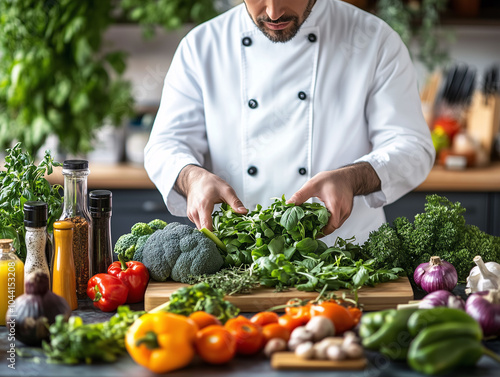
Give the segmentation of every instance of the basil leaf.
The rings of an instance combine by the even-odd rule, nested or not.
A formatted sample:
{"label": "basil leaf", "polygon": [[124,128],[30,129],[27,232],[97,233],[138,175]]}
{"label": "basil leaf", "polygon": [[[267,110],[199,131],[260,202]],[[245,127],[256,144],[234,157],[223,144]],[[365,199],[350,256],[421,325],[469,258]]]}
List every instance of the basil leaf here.
{"label": "basil leaf", "polygon": [[318,243],[317,241],[310,238],[306,238],[296,243],[295,247],[300,251],[306,253],[311,253],[315,251],[318,247]]}
{"label": "basil leaf", "polygon": [[300,220],[304,217],[304,210],[299,206],[295,206],[287,209],[281,218],[280,223],[286,230],[291,231],[292,231],[296,229],[298,225]]}
{"label": "basil leaf", "polygon": [[280,236],[273,238],[269,244],[269,246],[268,246],[271,253],[275,255],[282,253],[284,249],[284,237],[280,235]]}

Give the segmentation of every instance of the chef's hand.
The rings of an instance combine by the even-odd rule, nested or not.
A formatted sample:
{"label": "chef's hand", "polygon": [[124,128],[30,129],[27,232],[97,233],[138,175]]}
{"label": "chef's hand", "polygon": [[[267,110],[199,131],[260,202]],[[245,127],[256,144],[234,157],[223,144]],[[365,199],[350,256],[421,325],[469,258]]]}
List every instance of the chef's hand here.
{"label": "chef's hand", "polygon": [[328,222],[322,231],[326,236],[340,227],[347,219],[351,213],[353,205],[353,197],[356,195],[365,195],[380,190],[381,184],[380,179],[370,164],[366,162],[360,162],[331,171],[326,171],[318,173],[302,186],[287,202],[299,205],[303,203],[312,197],[316,197],[322,201],[331,214]]}
{"label": "chef's hand", "polygon": [[198,229],[206,228],[212,231],[212,214],[215,204],[224,202],[230,205],[234,211],[241,214],[245,214],[248,212],[236,194],[233,188],[225,181],[221,178],[205,169],[195,165],[188,165],[181,170],[174,188],[187,199],[187,216],[196,225]]}

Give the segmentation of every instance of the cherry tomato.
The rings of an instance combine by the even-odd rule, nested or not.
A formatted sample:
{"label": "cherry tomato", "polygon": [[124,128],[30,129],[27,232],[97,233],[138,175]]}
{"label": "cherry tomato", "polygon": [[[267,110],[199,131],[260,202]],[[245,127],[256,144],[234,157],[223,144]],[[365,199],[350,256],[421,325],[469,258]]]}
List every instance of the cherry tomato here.
{"label": "cherry tomato", "polygon": [[261,326],[264,326],[273,323],[277,323],[279,317],[277,313],[268,311],[263,311],[265,312],[260,312],[254,315],[250,320],[252,322],[257,324]]}
{"label": "cherry tomato", "polygon": [[308,322],[311,317],[310,311],[311,305],[309,304],[305,304],[307,305],[299,306],[294,306],[285,308],[285,313],[289,315],[300,319],[303,325],[304,325]]}
{"label": "cherry tomato", "polygon": [[350,313],[352,318],[354,319],[355,325],[357,325],[361,319],[362,313],[362,312],[359,308],[355,307],[349,307],[348,310]]}
{"label": "cherry tomato", "polygon": [[291,331],[286,327],[281,325],[278,323],[271,323],[266,325],[265,325],[262,330],[265,339],[265,343],[271,339],[276,338],[280,338],[286,341],[287,343],[290,338]]}
{"label": "cherry tomato", "polygon": [[224,327],[236,338],[236,350],[238,354],[247,355],[255,354],[263,348],[264,340],[264,336],[262,332],[262,327],[257,324],[251,322],[244,317],[238,315],[238,317],[228,320]]}
{"label": "cherry tomato", "polygon": [[304,325],[303,318],[292,316],[288,314],[283,314],[285,315],[280,316],[278,322],[278,323],[284,327],[285,327],[291,332],[297,327]]}
{"label": "cherry tomato", "polygon": [[193,320],[198,326],[200,330],[210,325],[222,325],[222,324],[219,319],[212,315],[203,311],[196,311],[189,315],[189,318]]}
{"label": "cherry tomato", "polygon": [[352,328],[357,324],[351,313],[348,309],[343,306],[333,302],[326,301],[322,303],[311,306],[311,317],[318,316],[318,315],[327,317],[333,322],[335,329],[336,333],[340,334]]}
{"label": "cherry tomato", "polygon": [[236,339],[229,331],[222,326],[218,325],[210,325],[198,331],[195,343],[195,345],[197,352],[203,360],[211,364],[222,364],[228,362],[234,357],[236,350]]}

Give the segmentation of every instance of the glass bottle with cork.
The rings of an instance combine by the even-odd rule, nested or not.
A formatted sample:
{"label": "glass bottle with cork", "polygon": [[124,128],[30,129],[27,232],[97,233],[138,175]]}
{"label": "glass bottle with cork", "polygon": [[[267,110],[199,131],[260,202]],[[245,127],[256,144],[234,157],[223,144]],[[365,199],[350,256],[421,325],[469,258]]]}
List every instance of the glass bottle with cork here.
{"label": "glass bottle with cork", "polygon": [[24,214],[25,238],[27,251],[24,269],[24,282],[28,281],[30,275],[36,272],[41,271],[46,274],[50,282],[50,272],[46,254],[47,238],[47,230],[48,208],[47,203],[40,201],[27,201],[23,206]]}
{"label": "glass bottle with cork", "polygon": [[91,217],[90,253],[90,276],[100,273],[106,273],[109,266],[113,261],[112,249],[111,230],[112,200],[112,195],[111,191],[105,190],[94,190],[89,193],[89,209]]}
{"label": "glass bottle with cork", "polygon": [[76,292],[76,276],[73,258],[73,235],[74,224],[69,221],[57,221],[53,223],[54,237],[54,262],[52,268],[52,292],[66,299],[71,309],[74,310],[78,308],[78,304]]}
{"label": "glass bottle with cork", "polygon": [[90,218],[87,207],[87,178],[90,173],[87,160],[64,160],[62,172],[64,179],[64,202],[62,214],[60,220],[70,221],[74,224],[73,233],[73,257],[76,275],[76,283],[77,299],[83,299],[87,297],[86,290],[89,277],[89,267],[90,263],[89,254],[89,240]]}
{"label": "glass bottle with cork", "polygon": [[24,263],[16,256],[12,239],[0,239],[0,325],[5,326],[6,324],[6,316],[9,305],[11,303],[24,292]]}

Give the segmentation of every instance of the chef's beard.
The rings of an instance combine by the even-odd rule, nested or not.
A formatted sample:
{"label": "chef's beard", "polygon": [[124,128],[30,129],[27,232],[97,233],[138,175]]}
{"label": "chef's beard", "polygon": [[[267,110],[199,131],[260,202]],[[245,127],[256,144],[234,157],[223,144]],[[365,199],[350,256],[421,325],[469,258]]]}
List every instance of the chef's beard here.
{"label": "chef's beard", "polygon": [[[310,14],[314,5],[317,0],[309,0],[306,8],[303,14],[303,22],[299,25],[299,18],[295,16],[285,14],[278,19],[273,21],[269,17],[265,16],[258,17],[256,20],[256,24],[259,29],[265,36],[273,42],[278,43],[284,43],[290,41],[298,32],[303,23],[304,23]],[[282,23],[284,22],[291,22],[290,26],[283,30],[271,30],[266,27],[264,23]]]}

